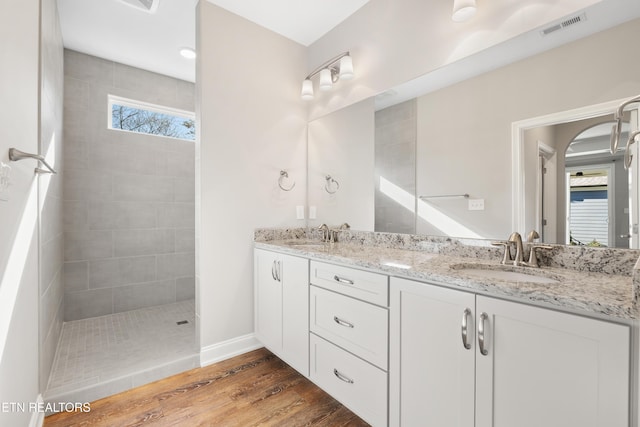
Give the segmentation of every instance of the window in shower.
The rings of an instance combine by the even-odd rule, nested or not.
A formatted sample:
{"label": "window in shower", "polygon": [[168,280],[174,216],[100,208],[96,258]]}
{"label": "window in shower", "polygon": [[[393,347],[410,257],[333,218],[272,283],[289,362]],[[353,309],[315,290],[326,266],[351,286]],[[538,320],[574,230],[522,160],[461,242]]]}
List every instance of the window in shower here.
{"label": "window in shower", "polygon": [[109,95],[108,99],[109,107],[108,128],[112,129],[190,140],[195,140],[195,116],[193,112],[147,103]]}

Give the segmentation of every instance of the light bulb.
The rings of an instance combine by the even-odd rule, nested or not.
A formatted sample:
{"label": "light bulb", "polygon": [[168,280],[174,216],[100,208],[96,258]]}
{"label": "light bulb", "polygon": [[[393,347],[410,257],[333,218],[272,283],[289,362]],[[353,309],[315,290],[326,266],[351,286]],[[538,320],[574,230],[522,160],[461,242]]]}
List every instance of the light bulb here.
{"label": "light bulb", "polygon": [[340,58],[340,79],[347,80],[351,80],[354,76],[354,72],[353,68],[352,59],[349,55]]}
{"label": "light bulb", "polygon": [[310,100],[314,98],[313,84],[311,80],[306,78],[303,82],[302,87],[301,96],[303,100]]}
{"label": "light bulb", "polygon": [[327,68],[324,68],[326,69],[321,70],[320,74],[319,89],[322,91],[327,91],[331,89],[333,84],[332,81],[331,71]]}

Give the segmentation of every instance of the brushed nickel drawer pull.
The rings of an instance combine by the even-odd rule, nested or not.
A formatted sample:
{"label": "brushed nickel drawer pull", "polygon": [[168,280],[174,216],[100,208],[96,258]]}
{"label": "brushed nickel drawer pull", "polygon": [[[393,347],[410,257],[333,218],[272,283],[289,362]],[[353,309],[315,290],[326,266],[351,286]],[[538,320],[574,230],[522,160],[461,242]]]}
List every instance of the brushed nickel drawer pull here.
{"label": "brushed nickel drawer pull", "polygon": [[352,285],[355,283],[353,281],[348,279],[342,278],[336,275],[334,275],[334,280],[340,283]]}
{"label": "brushed nickel drawer pull", "polygon": [[487,313],[483,312],[480,315],[480,319],[478,327],[478,342],[481,355],[488,355],[488,350],[485,346],[485,321],[489,317]]}
{"label": "brushed nickel drawer pull", "polygon": [[351,323],[341,319],[336,316],[334,316],[334,320],[337,324],[350,328],[354,328],[354,324]]}
{"label": "brushed nickel drawer pull", "polygon": [[353,380],[347,377],[342,374],[336,369],[334,369],[334,375],[340,380],[350,384],[353,384],[354,382]]}
{"label": "brushed nickel drawer pull", "polygon": [[471,314],[471,310],[469,308],[465,308],[463,312],[462,323],[461,329],[462,341],[464,348],[468,350],[469,349],[471,348],[471,344],[468,340],[468,318]]}

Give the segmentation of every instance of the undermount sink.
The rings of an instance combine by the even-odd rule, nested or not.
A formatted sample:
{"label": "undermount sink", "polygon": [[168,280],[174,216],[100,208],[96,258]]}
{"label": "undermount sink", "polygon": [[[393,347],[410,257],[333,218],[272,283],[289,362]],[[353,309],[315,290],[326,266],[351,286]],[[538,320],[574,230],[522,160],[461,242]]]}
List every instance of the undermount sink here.
{"label": "undermount sink", "polygon": [[477,264],[470,263],[468,264],[453,264],[451,268],[475,277],[488,279],[508,281],[548,284],[559,283],[561,278],[553,274],[541,270],[528,267],[520,267],[505,265],[499,265]]}

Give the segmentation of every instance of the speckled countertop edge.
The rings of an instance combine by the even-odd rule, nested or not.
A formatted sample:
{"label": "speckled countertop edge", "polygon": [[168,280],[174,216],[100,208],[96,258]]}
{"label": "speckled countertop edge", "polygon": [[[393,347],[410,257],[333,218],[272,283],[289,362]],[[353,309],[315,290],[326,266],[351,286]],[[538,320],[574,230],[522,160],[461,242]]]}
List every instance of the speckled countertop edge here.
{"label": "speckled countertop edge", "polygon": [[[481,294],[586,314],[604,315],[609,318],[629,320],[638,318],[637,302],[638,280],[630,274],[610,274],[598,272],[584,272],[566,268],[546,267],[534,271],[528,267],[513,268],[514,271],[524,271],[558,279],[558,283],[538,283],[488,279],[469,274],[463,269],[451,268],[465,264],[485,269],[495,268],[498,263],[494,260],[469,255],[457,256],[432,252],[365,245],[348,242],[322,245],[292,246],[288,235],[284,235],[285,239],[257,241],[253,244],[257,247],[333,263],[376,271],[395,277],[424,281]],[[294,236],[298,244],[305,236]]]}

